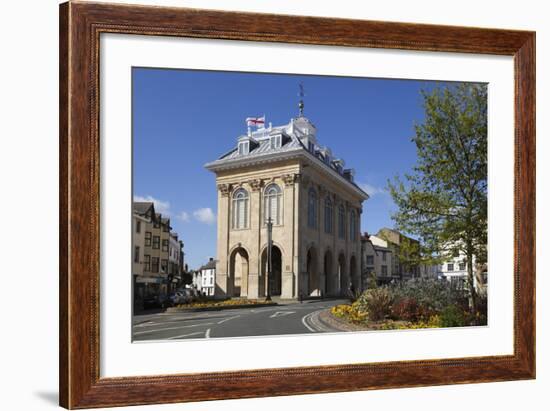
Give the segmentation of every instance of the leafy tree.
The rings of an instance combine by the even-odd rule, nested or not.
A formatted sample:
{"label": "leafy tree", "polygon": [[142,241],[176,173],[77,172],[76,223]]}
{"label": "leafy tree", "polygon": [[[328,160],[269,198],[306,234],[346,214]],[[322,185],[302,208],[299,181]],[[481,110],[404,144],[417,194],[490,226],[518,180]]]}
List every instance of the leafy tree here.
{"label": "leafy tree", "polygon": [[476,310],[477,298],[474,282],[474,259],[477,265],[486,263],[487,249],[487,89],[485,85],[463,83],[456,86],[444,87],[422,92],[424,102],[425,118],[424,123],[415,125],[415,135],[412,139],[417,148],[417,162],[411,173],[388,182],[388,188],[399,210],[392,216],[398,229],[416,236],[421,240],[422,255],[433,262],[446,260],[460,252],[464,253],[468,272],[468,287],[472,305],[472,312]]}

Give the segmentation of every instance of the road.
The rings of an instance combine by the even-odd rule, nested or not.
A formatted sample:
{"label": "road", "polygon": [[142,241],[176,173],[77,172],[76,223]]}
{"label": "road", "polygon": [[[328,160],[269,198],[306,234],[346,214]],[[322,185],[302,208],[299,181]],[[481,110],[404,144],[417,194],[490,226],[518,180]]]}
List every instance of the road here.
{"label": "road", "polygon": [[339,331],[322,322],[319,318],[319,313],[335,305],[346,303],[349,300],[317,300],[276,306],[233,309],[228,309],[217,311],[165,313],[165,312],[137,315],[133,317],[133,341],[169,340],[255,336],[333,332]]}

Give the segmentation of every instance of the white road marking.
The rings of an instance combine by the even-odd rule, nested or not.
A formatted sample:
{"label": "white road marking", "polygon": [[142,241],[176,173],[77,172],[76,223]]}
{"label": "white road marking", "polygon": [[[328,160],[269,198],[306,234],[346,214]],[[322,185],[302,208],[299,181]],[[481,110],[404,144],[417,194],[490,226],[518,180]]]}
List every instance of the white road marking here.
{"label": "white road marking", "polygon": [[211,329],[209,328],[208,328],[205,333],[205,338],[208,338],[206,339],[210,338],[210,333]]}
{"label": "white road marking", "polygon": [[176,339],[177,339],[190,336],[200,334],[204,334],[201,332],[194,332],[192,333],[181,335],[165,338],[169,340]]}
{"label": "white road marking", "polygon": [[222,320],[217,323],[217,324],[221,324],[232,319],[234,319],[240,317],[240,315],[236,315],[238,316],[229,317]]}
{"label": "white road marking", "polygon": [[132,334],[137,335],[146,334],[159,332],[187,328],[201,326],[211,325],[214,323],[201,323],[203,324],[198,324],[182,326],[178,327],[171,327],[167,328],[150,330],[135,332]]}
{"label": "white road marking", "polygon": [[333,331],[326,327],[319,319],[319,315],[323,310],[319,310],[310,313],[306,315],[302,318],[302,322],[305,327],[309,330],[313,332],[328,332]]}
{"label": "white road marking", "polygon": [[306,318],[310,316],[311,314],[312,313],[307,313],[302,319],[302,323],[308,330],[312,332],[316,332],[316,330],[309,326],[306,321]]}
{"label": "white road marking", "polygon": [[294,311],[278,311],[271,315],[270,314],[270,318],[274,318],[284,316],[290,315],[296,312]]}

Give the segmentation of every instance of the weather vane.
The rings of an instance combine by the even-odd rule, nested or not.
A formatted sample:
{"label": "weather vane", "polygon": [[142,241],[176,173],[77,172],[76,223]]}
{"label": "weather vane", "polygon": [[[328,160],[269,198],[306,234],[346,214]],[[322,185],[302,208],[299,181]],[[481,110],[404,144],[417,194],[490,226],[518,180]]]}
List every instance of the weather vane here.
{"label": "weather vane", "polygon": [[300,96],[299,108],[300,112],[299,113],[301,118],[303,115],[304,104],[303,99],[305,95],[303,83],[301,81],[299,84],[299,98]]}

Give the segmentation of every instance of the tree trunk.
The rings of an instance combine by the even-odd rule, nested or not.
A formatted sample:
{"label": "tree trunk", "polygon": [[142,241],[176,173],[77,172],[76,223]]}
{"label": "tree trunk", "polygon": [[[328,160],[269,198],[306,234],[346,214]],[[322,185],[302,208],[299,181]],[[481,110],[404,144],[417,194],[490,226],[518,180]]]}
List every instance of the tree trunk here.
{"label": "tree trunk", "polygon": [[467,251],[466,255],[467,259],[468,279],[469,292],[471,301],[470,308],[471,313],[475,317],[477,310],[477,295],[475,287],[474,279],[473,264],[473,251],[471,245],[467,245]]}

